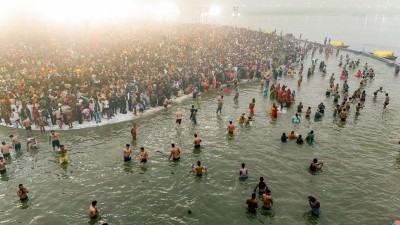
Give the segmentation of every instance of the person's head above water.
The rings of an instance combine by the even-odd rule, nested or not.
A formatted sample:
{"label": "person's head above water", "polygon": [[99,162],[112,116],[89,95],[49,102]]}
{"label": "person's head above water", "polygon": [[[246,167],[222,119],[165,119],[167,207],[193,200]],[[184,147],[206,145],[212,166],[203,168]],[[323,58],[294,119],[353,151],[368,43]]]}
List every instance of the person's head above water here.
{"label": "person's head above water", "polygon": [[242,163],[241,166],[243,169],[245,167],[245,163]]}
{"label": "person's head above water", "polygon": [[314,158],[313,161],[313,163],[317,163],[318,162],[317,158]]}
{"label": "person's head above water", "polygon": [[201,162],[199,161],[197,161],[197,166],[200,166],[201,164]]}

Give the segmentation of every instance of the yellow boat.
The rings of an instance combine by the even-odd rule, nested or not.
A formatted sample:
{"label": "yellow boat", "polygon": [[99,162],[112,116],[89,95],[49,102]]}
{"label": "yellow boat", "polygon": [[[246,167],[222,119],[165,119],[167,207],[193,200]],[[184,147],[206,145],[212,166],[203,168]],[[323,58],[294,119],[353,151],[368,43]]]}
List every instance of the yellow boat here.
{"label": "yellow boat", "polygon": [[374,51],[373,54],[375,56],[387,59],[393,60],[397,58],[398,57],[394,55],[396,54],[392,51],[388,51],[376,50],[378,51]]}
{"label": "yellow boat", "polygon": [[349,47],[349,46],[344,44],[344,42],[338,41],[332,41],[331,40],[330,45],[334,47],[345,48]]}

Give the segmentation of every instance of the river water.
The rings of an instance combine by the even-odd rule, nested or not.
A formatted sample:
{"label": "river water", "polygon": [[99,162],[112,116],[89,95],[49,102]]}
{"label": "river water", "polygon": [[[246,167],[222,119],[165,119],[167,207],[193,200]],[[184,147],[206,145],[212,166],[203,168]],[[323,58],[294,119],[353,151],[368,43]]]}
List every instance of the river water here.
{"label": "river water", "polygon": [[[376,70],[376,77],[366,85],[367,98],[360,116],[355,117],[354,107],[345,125],[332,119],[333,98],[326,98],[324,94],[329,82],[329,76],[323,76],[318,71],[309,79],[304,79],[300,88],[296,86],[297,75],[284,77],[276,81],[297,91],[296,102],[302,101],[305,107],[312,106],[313,115],[318,104],[323,101],[327,108],[323,121],[305,120],[295,126],[290,121],[296,110],[292,107],[284,114],[280,114],[277,120],[271,120],[267,112],[272,104],[271,100],[263,98],[258,82],[241,85],[239,104],[233,104],[233,95],[225,96],[222,116],[215,115],[217,93],[207,93],[200,102],[185,101],[180,104],[137,120],[138,126],[138,141],[132,143],[129,131],[133,122],[126,122],[95,128],[62,132],[62,141],[68,151],[70,163],[64,166],[59,165],[55,154],[47,143],[47,136],[41,136],[38,132],[40,150],[27,152],[23,146],[23,152],[16,154],[8,167],[8,175],[2,177],[0,182],[1,224],[88,224],[88,206],[96,198],[102,219],[112,224],[334,224],[391,224],[398,216],[400,161],[398,142],[400,111],[398,89],[399,77],[393,76],[393,68],[367,57],[350,54],[350,58],[360,58],[362,65],[367,62]],[[274,198],[274,207],[272,212],[259,211],[256,216],[246,213],[245,200],[249,198],[260,175],[265,178]],[[226,129],[229,119],[236,122],[240,114],[247,111],[248,104],[252,98],[256,98],[255,121],[252,127],[238,127],[233,139],[227,136]],[[126,143],[131,143],[136,153],[141,145],[149,150],[150,158],[147,164],[141,165],[136,161],[127,164],[122,161],[122,150]],[[298,145],[293,142],[280,143],[280,134],[292,131],[305,135],[311,130],[316,132],[314,145]],[[316,196],[321,202],[321,216],[316,218],[309,215],[308,195]],[[209,170],[201,179],[190,174],[191,164],[200,159]],[[24,205],[19,202],[15,192],[19,183],[23,183],[29,190],[30,201]],[[181,162],[168,162],[168,151],[171,143],[177,144],[182,150]],[[311,175],[306,168],[314,156],[324,163],[323,173]],[[381,86],[392,96],[390,104],[386,110],[382,110],[384,96],[381,92],[374,101],[372,92]],[[186,114],[181,129],[174,129],[174,114],[177,106],[185,109]],[[193,103],[199,109],[197,126],[189,124],[189,108]],[[334,56],[326,61],[329,73],[339,74],[338,59]],[[204,140],[201,151],[193,150],[191,141],[195,132]],[[249,179],[239,182],[238,171],[243,161],[249,169]],[[3,140],[13,132],[24,138],[24,132],[2,127],[0,133]],[[349,83],[351,92],[358,88],[358,80],[350,74]],[[310,57],[305,63],[305,69],[310,66]],[[193,215],[188,215],[187,208],[192,209]],[[323,61],[322,55],[316,55]]]}

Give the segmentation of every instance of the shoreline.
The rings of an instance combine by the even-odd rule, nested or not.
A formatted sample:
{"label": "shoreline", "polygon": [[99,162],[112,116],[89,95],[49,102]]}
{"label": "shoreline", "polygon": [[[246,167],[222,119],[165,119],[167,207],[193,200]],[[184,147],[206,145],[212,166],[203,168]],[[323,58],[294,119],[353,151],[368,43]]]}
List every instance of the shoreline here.
{"label": "shoreline", "polygon": [[[73,122],[73,127],[71,128],[64,124],[61,130],[58,125],[45,126],[46,132],[48,132],[51,130],[60,131],[77,130],[90,128],[108,125],[113,124],[130,121],[133,121],[143,117],[165,109],[165,106],[156,106],[158,107],[153,107],[146,109],[141,115],[138,111],[136,117],[133,112],[129,112],[129,111],[125,114],[118,113],[118,114],[110,119],[102,118],[101,123],[97,123],[93,120],[89,122],[85,120],[80,125],[77,120]],[[191,98],[191,95],[183,95],[172,100],[172,104],[168,104],[167,108],[172,106],[175,103],[180,103],[186,100]],[[14,122],[13,126],[6,126],[4,121],[0,122],[0,126],[5,127],[12,129],[17,129]],[[38,126],[32,125],[32,131],[40,131],[40,128]],[[22,127],[19,127],[18,130],[26,130]]]}
{"label": "shoreline", "polygon": [[[400,66],[400,62],[398,62],[395,60],[391,60],[379,57],[374,55],[367,52],[362,51],[358,51],[353,49],[341,47],[336,47],[329,45],[325,45],[327,46],[331,46],[332,48],[353,53],[353,54],[365,56],[379,61],[384,63],[388,66],[394,67],[396,66]],[[309,41],[304,40],[296,38],[295,39],[295,40],[300,42],[305,43],[305,42],[309,44],[315,44],[315,42]],[[319,45],[326,46],[321,43],[316,42]]]}

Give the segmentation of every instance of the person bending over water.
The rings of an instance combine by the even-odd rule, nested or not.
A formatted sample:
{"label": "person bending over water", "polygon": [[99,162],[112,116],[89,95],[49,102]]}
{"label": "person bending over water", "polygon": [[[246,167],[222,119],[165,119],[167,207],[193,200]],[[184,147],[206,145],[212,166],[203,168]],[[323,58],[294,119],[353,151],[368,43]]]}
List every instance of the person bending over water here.
{"label": "person bending over water", "polygon": [[308,196],[309,204],[311,208],[311,213],[314,215],[318,216],[320,213],[320,203],[316,198],[312,196]]}
{"label": "person bending over water", "polygon": [[241,113],[243,114],[239,117],[239,124],[244,124],[246,120],[245,115],[245,113]]}
{"label": "person bending over water", "polygon": [[239,175],[241,179],[247,179],[248,177],[248,171],[246,167],[245,169],[245,163],[242,163],[241,166],[241,168],[239,172]]}
{"label": "person bending over water", "polygon": [[322,162],[318,162],[317,158],[314,158],[312,162],[310,164],[309,168],[310,172],[314,173],[321,169],[323,165],[323,163]]}
{"label": "person bending over water", "polygon": [[19,151],[17,150],[21,150],[21,144],[19,140],[18,136],[11,135],[9,136],[11,139],[14,150]]}
{"label": "person bending over water", "polygon": [[67,154],[66,156],[67,151],[64,147],[64,145],[60,145],[60,147],[58,151],[59,155],[60,155],[59,158],[59,162],[60,164],[67,163],[68,163],[68,159]]}

